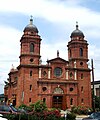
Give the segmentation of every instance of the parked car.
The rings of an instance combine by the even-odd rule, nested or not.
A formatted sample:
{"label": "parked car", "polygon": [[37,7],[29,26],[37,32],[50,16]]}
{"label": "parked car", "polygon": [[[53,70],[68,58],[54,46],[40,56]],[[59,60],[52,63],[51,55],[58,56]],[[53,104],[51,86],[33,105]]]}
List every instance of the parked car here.
{"label": "parked car", "polygon": [[90,116],[82,119],[83,120],[100,120],[100,112],[95,112],[90,115],[88,115]]}
{"label": "parked car", "polygon": [[20,111],[16,109],[16,108],[11,105],[0,105],[0,114],[19,114],[26,113],[24,111]]}
{"label": "parked car", "polygon": [[8,120],[8,119],[0,117],[0,120]]}
{"label": "parked car", "polygon": [[5,118],[4,119],[2,114],[0,114],[0,115],[0,120],[9,120]]}

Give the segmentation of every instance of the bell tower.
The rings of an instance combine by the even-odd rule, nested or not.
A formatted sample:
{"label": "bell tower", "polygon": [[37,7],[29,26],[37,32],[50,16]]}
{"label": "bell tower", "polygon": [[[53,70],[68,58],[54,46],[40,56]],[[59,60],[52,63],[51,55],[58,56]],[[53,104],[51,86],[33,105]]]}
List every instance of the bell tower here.
{"label": "bell tower", "polygon": [[74,67],[74,66],[78,68],[83,68],[81,67],[87,68],[88,66],[87,67],[88,57],[88,44],[86,40],[84,39],[84,35],[82,31],[79,30],[78,24],[76,21],[76,30],[74,30],[71,34],[70,39],[71,37],[71,41],[69,42],[68,43],[68,57],[70,65],[70,66]]}
{"label": "bell tower", "polygon": [[68,52],[69,68],[69,81],[70,79],[71,81],[70,76],[73,76],[73,81],[76,81],[77,83],[77,89],[78,87],[77,96],[77,101],[78,101],[77,105],[80,106],[91,106],[91,78],[90,74],[91,70],[88,67],[88,66],[87,62],[89,61],[88,56],[88,44],[86,40],[84,39],[84,35],[82,31],[79,30],[79,27],[77,22],[76,24],[76,29],[72,32],[70,37],[71,39],[68,43],[67,48],[68,46]]}
{"label": "bell tower", "polygon": [[20,59],[20,64],[22,65],[26,65],[33,64],[37,65],[39,64],[40,56],[40,49],[41,39],[39,35],[38,36],[38,31],[37,27],[33,24],[33,20],[31,16],[30,23],[25,27],[23,32],[24,32],[23,36],[22,36],[20,41],[21,43]]}

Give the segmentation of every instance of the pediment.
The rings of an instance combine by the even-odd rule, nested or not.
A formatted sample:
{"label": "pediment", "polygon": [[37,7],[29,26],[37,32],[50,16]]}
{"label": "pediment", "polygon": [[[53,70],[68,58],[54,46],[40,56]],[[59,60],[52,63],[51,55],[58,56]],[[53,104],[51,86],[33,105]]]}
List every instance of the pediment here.
{"label": "pediment", "polygon": [[59,57],[46,61],[49,63],[64,63],[65,64],[69,62]]}

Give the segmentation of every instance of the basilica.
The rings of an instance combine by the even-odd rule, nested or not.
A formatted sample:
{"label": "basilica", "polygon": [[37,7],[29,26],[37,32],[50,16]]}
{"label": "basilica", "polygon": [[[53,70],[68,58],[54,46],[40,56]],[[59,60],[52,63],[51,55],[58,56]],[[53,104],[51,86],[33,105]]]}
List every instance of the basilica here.
{"label": "basilica", "polygon": [[42,40],[37,27],[33,24],[33,20],[31,17],[28,25],[24,28],[22,38],[21,36],[20,43],[20,53],[19,57],[20,61],[19,65],[15,68],[12,68],[8,74],[9,76],[6,83],[4,89],[5,101],[8,105],[11,101],[14,106],[18,106],[22,104],[24,104],[29,105],[38,101],[39,100],[41,100],[46,103],[47,107],[50,108],[59,108],[64,110],[68,108],[70,109],[73,106],[82,106],[91,107],[91,77],[90,73],[91,71],[88,67],[88,43],[85,39],[84,33],[80,30],[78,24],[76,24],[76,27],[74,31],[73,30],[70,36],[70,39],[67,45],[68,51],[64,51],[69,53],[68,54],[68,60],[62,59],[59,55],[59,51],[57,51],[57,55],[53,58],[49,60],[48,59],[46,64],[42,64],[41,59],[40,50],[41,52],[41,42]]}

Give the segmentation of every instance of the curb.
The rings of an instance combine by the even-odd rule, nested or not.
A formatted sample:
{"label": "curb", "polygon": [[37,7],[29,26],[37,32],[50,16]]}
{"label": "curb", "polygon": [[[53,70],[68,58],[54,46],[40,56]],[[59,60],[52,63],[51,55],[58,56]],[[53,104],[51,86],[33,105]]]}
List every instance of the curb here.
{"label": "curb", "polygon": [[83,118],[88,117],[88,115],[77,115],[76,118]]}

